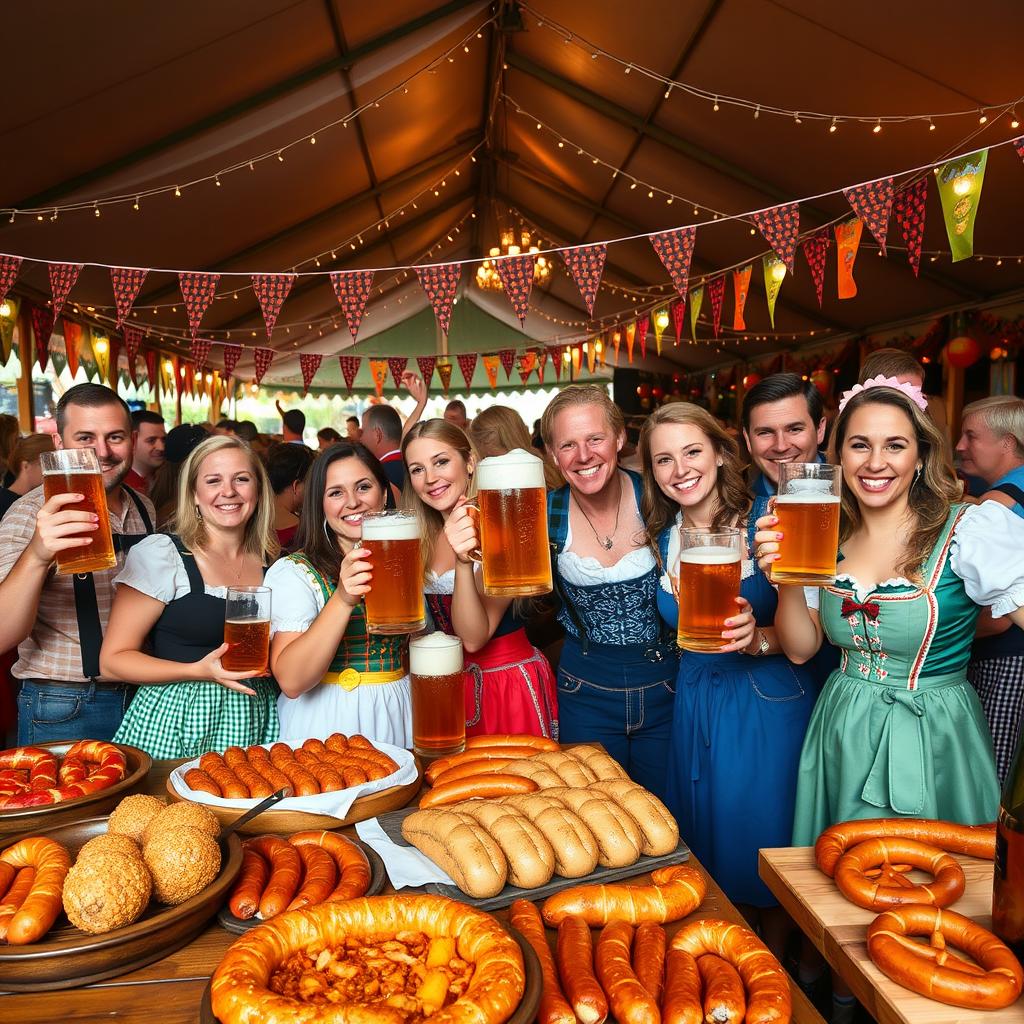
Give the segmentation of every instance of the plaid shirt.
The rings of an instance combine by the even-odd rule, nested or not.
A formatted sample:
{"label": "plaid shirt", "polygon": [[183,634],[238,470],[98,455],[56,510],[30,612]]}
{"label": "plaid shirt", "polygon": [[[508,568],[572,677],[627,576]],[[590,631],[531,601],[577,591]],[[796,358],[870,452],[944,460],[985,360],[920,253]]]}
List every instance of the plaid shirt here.
{"label": "plaid shirt", "polygon": [[[50,569],[42,589],[35,623],[29,635],[18,647],[19,658],[11,672],[18,680],[35,678],[69,682],[87,682],[82,670],[82,661],[75,605],[72,574],[57,574],[55,563]],[[6,579],[34,535],[37,515],[44,502],[43,489],[39,486],[14,503],[0,523],[0,583]],[[116,567],[93,574],[101,628],[106,628],[114,593],[113,579],[124,567],[125,553],[118,553]],[[108,511],[113,534],[145,534],[145,525],[134,503],[127,493],[123,493],[121,515]],[[155,523],[154,507],[147,497],[139,497]]]}

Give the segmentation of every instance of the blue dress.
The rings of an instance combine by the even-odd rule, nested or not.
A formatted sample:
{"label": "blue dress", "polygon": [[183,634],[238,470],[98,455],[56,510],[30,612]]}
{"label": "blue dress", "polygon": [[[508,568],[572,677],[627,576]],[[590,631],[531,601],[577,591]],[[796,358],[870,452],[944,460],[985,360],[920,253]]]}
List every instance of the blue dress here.
{"label": "blue dress", "polygon": [[[733,902],[768,907],[777,902],[758,876],[758,850],[763,847],[785,847],[791,843],[799,758],[816,691],[811,672],[804,666],[795,666],[782,654],[754,657],[738,652],[719,654],[682,651],[679,664],[669,752],[668,805],[679,824],[681,835]],[[772,585],[754,564],[752,573],[741,581],[741,595],[751,604],[758,626],[772,627],[778,598]],[[660,615],[672,626],[678,623],[678,605],[664,577],[657,598]],[[670,524],[658,539],[663,564],[668,565],[668,537],[677,524]]]}

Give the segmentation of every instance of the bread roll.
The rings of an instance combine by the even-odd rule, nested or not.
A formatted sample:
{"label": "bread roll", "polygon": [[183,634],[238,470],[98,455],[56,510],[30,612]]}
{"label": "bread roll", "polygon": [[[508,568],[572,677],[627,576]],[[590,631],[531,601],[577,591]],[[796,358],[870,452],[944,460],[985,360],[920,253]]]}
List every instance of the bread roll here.
{"label": "bread roll", "polygon": [[625,834],[631,844],[639,851],[644,841],[641,829],[631,814],[622,807],[612,798],[596,789],[596,783],[586,788],[566,788],[562,790],[551,790],[545,791],[579,814],[581,804],[595,800],[600,803],[607,803],[621,832]]}
{"label": "bread roll", "polygon": [[523,812],[512,806],[486,801],[468,801],[463,805],[458,805],[457,810],[468,814],[482,825],[501,848],[508,863],[508,882],[514,886],[530,889],[545,885],[554,873],[556,858],[551,844]]}
{"label": "bread roll", "polygon": [[567,786],[580,788],[585,787],[596,780],[596,775],[580,760],[566,752],[544,752],[535,758],[537,762],[546,765],[560,777]]}
{"label": "bread roll", "polygon": [[657,856],[675,851],[679,841],[679,831],[677,823],[665,805],[645,788],[627,779],[623,780],[596,782],[590,789],[606,793],[636,821],[642,833],[641,851],[644,855]]}
{"label": "bread roll", "polygon": [[598,866],[599,848],[595,836],[581,818],[559,801],[539,794],[506,797],[501,803],[511,805],[529,817],[552,846],[555,858],[555,874],[567,878],[579,878],[591,873]]}
{"label": "bread roll", "polygon": [[588,746],[571,747],[567,752],[580,759],[593,771],[599,780],[629,779],[628,775],[618,762],[604,751]]}
{"label": "bread roll", "polygon": [[471,817],[449,810],[430,809],[417,811],[405,818],[402,824],[402,834],[405,839],[432,860],[448,874],[463,892],[475,898],[488,898],[500,892],[506,883],[508,870],[507,861],[499,846],[486,830]]}
{"label": "bread roll", "polygon": [[633,864],[639,858],[642,839],[639,827],[629,814],[607,796],[583,789],[566,788],[546,790],[544,794],[553,796],[578,815],[594,835],[599,847],[599,864],[606,867],[623,867]]}
{"label": "bread roll", "polygon": [[561,787],[565,785],[565,781],[547,766],[543,764],[537,763],[535,759],[511,762],[502,770],[507,774],[519,775],[533,780],[540,790],[553,787]]}

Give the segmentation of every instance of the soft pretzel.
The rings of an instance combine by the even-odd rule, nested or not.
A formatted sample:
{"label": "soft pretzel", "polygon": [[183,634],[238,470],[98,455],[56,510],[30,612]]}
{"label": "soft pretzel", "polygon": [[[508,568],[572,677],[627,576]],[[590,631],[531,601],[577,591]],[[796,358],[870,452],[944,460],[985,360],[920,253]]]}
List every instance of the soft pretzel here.
{"label": "soft pretzel", "polygon": [[[53,804],[75,799],[109,787],[125,777],[127,766],[125,755],[116,745],[105,741],[81,740],[71,746],[63,758],[69,767],[58,784],[58,771],[55,758],[49,751],[40,748],[26,747],[0,752],[0,768],[5,772],[0,784],[0,809],[16,809]],[[19,785],[16,776],[19,771],[29,771],[26,787]]]}
{"label": "soft pretzel", "polygon": [[29,892],[9,921],[6,939],[9,944],[26,944],[38,941],[51,927],[62,909],[62,895],[64,880],[70,867],[70,857],[67,850],[55,841],[41,837],[25,838],[3,851],[0,860],[16,869],[33,868],[35,873]]}
{"label": "soft pretzel", "polygon": [[[965,886],[964,872],[954,858],[942,851],[910,839],[892,837],[866,841],[855,846],[841,857],[834,871],[835,884],[851,902],[868,909],[881,909],[908,904],[926,904],[942,907],[951,905],[963,894]],[[916,885],[894,868],[895,864],[906,865],[930,872],[934,878],[932,883]],[[867,877],[875,871],[878,877]]]}

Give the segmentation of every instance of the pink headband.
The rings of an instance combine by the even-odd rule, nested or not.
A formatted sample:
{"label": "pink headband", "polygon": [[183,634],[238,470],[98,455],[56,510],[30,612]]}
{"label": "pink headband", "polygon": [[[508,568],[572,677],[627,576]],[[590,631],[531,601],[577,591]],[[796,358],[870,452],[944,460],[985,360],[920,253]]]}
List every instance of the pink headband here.
{"label": "pink headband", "polygon": [[906,382],[900,382],[896,377],[885,377],[880,375],[855,386],[843,393],[837,410],[840,414],[850,399],[860,392],[877,387],[886,387],[900,391],[910,398],[923,412],[927,412],[928,407],[927,400],[919,387]]}

